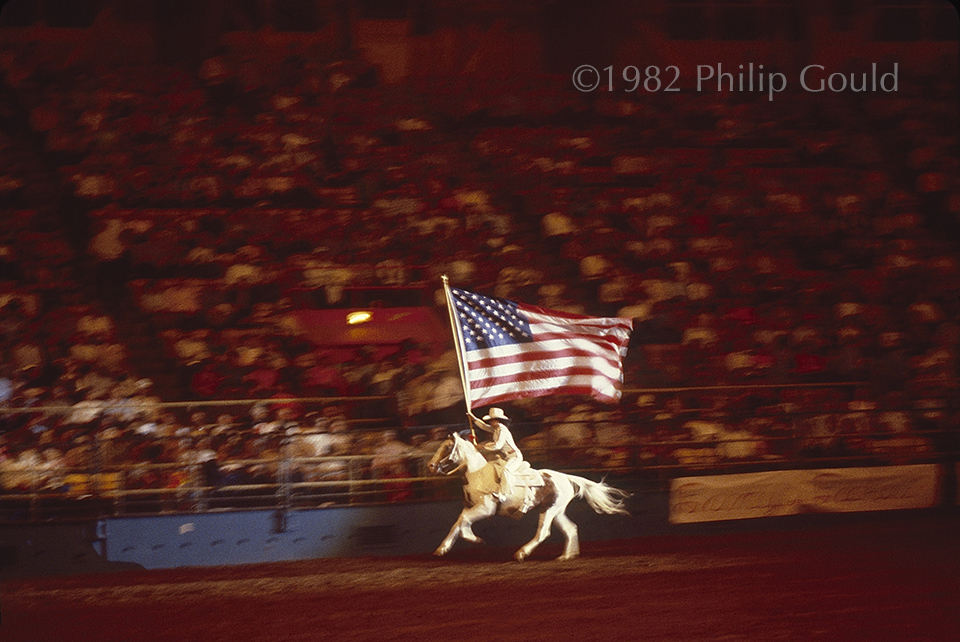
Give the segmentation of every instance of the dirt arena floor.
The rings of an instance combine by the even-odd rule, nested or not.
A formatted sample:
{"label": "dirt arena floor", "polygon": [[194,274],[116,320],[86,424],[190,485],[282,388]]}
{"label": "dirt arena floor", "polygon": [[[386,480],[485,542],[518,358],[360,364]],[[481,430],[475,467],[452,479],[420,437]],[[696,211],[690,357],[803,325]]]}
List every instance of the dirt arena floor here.
{"label": "dirt arena floor", "polygon": [[459,543],[447,559],[432,557],[337,559],[226,568],[145,571],[69,577],[6,580],[0,584],[0,641],[219,641],[230,642],[444,640],[463,642],[567,640],[712,642],[750,640],[897,641],[960,640],[960,520],[957,516],[925,515],[876,518],[812,525],[781,531],[664,536],[613,542],[584,542],[582,559],[564,563],[553,562],[560,546],[548,543],[527,563],[510,562],[511,552]]}

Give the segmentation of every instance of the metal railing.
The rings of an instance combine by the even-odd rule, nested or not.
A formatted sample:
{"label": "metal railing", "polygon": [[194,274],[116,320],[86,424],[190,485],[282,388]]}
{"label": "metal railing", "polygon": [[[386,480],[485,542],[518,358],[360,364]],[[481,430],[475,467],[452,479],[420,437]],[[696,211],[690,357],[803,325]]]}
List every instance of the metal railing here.
{"label": "metal railing", "polygon": [[[402,457],[402,473],[384,476],[371,468],[378,456],[373,454],[271,459],[232,459],[217,463],[213,477],[204,462],[128,463],[110,466],[60,468],[54,471],[42,466],[3,471],[2,481],[7,484],[0,493],[0,521],[32,521],[62,518],[82,518],[144,514],[184,513],[267,508],[291,510],[339,505],[454,498],[450,478],[419,474],[433,453],[421,453]],[[229,473],[233,470],[244,470],[242,478],[233,480]]]}
{"label": "metal railing", "polygon": [[[69,467],[44,465],[22,466],[0,465],[0,522],[270,508],[284,511],[340,505],[387,503],[457,498],[461,489],[454,479],[426,474],[426,463],[433,454],[431,449],[412,450],[386,458],[382,453],[354,451],[318,456],[296,456],[296,440],[321,433],[303,433],[275,436],[270,457],[220,457],[197,460],[193,442],[184,445],[184,437],[151,440],[158,445],[180,441],[180,459],[173,461],[116,461],[117,444],[107,439],[92,443],[86,453],[85,465]],[[912,463],[956,463],[960,457],[957,426],[929,427],[918,413],[907,414],[915,427],[907,432],[883,430],[845,432],[840,430],[810,431],[811,424],[840,426],[842,418],[855,414],[870,421],[881,411],[797,412],[770,419],[776,429],[767,435],[723,430],[723,426],[737,425],[744,417],[705,418],[688,415],[660,429],[631,425],[631,438],[623,442],[551,443],[549,436],[523,441],[524,456],[535,468],[547,467],[595,477],[605,476],[630,489],[662,487],[675,476],[814,467],[879,466]],[[691,421],[719,426],[714,433],[695,435],[690,432]],[[515,426],[515,433],[523,434],[523,424]]]}

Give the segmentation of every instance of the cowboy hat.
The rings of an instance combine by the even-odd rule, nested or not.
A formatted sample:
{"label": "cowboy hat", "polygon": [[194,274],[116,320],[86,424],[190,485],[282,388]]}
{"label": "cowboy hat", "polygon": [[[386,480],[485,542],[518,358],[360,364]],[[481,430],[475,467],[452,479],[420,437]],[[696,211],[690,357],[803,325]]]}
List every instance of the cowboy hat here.
{"label": "cowboy hat", "polygon": [[489,409],[489,414],[483,417],[484,421],[496,420],[505,421],[509,421],[509,418],[507,417],[502,409],[495,407]]}

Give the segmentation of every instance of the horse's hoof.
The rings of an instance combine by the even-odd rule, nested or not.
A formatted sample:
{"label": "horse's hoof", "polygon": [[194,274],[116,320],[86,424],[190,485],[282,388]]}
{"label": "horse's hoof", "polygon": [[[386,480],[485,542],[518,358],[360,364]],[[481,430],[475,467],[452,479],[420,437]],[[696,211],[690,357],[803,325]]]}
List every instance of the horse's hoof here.
{"label": "horse's hoof", "polygon": [[564,554],[557,558],[556,557],[557,561],[568,561],[576,559],[579,557],[579,554]]}
{"label": "horse's hoof", "polygon": [[445,555],[448,551],[448,549],[443,548],[445,547],[441,547],[437,549],[433,552],[433,556],[441,557]]}
{"label": "horse's hoof", "polygon": [[520,550],[514,555],[514,559],[519,562],[520,562],[524,561],[527,557],[527,555],[524,551]]}

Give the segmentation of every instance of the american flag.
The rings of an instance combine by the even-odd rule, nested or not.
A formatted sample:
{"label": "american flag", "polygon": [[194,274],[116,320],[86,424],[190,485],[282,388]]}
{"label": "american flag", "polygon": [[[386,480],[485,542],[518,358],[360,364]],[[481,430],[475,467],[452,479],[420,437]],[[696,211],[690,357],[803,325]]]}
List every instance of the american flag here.
{"label": "american flag", "polygon": [[482,295],[452,287],[448,291],[448,303],[463,357],[464,379],[468,388],[468,406],[490,405],[513,399],[544,396],[550,394],[585,394],[607,403],[620,400],[623,375],[622,363],[632,329],[632,320],[623,318],[595,318],[555,311]]}

